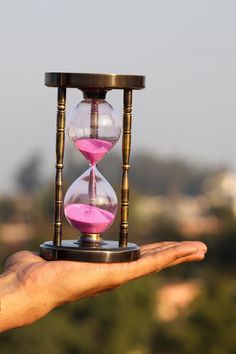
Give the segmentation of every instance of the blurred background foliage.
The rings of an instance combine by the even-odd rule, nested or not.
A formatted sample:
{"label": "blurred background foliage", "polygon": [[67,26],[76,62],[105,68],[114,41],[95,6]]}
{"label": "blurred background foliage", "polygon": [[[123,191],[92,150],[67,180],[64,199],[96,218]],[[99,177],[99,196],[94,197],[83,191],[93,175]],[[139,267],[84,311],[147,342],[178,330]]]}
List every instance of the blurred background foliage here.
{"label": "blurred background foliage", "polygon": [[[140,244],[165,240],[201,240],[207,243],[209,250],[205,262],[185,264],[128,284],[114,291],[56,309],[46,317],[29,327],[9,331],[0,335],[0,354],[46,353],[55,354],[92,354],[96,353],[111,354],[154,354],[158,353],[173,354],[179,353],[184,354],[236,354],[236,281],[235,277],[236,221],[236,176],[227,170],[189,164],[181,160],[169,160],[149,155],[132,156],[131,182],[130,239]],[[21,167],[15,177],[16,193],[12,195],[0,195],[0,255],[2,265],[8,254],[25,248],[37,251],[40,243],[52,237],[53,191],[53,178],[47,178],[41,174],[43,161],[40,155],[33,155]],[[119,194],[120,172],[121,161],[117,155],[110,155],[100,163],[100,169]],[[69,152],[65,168],[65,188],[86,169],[86,164],[73,157],[73,152]],[[64,238],[77,237],[75,230],[64,220]],[[105,238],[117,239],[118,220],[106,233]]]}

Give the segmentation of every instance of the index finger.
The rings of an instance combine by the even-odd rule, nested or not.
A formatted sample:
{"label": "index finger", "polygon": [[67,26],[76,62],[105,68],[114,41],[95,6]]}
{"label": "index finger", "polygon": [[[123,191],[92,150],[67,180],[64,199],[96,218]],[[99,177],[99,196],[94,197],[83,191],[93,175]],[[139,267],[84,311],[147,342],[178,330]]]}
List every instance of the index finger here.
{"label": "index finger", "polygon": [[138,260],[130,263],[123,280],[125,282],[134,279],[156,272],[158,272],[165,268],[170,264],[178,260],[181,264],[181,259],[187,256],[193,255],[198,253],[198,248],[192,245],[186,244],[179,244],[162,250],[157,250],[148,254],[148,253],[144,255]]}

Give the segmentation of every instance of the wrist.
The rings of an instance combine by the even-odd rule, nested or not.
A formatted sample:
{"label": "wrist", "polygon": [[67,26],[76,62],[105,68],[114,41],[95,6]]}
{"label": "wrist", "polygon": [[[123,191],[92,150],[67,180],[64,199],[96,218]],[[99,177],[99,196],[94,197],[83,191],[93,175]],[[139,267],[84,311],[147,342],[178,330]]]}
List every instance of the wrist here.
{"label": "wrist", "polygon": [[10,328],[10,324],[12,320],[12,311],[9,310],[13,307],[14,307],[14,303],[13,298],[18,296],[17,295],[16,290],[14,285],[15,281],[15,276],[12,272],[8,272],[3,274],[0,276],[0,332],[1,332]]}
{"label": "wrist", "polygon": [[0,277],[0,332],[2,332],[14,328],[25,326],[33,322],[42,316],[40,312],[43,309],[45,313],[50,312],[50,307],[47,308],[39,305],[38,300],[35,300],[35,296],[30,296],[27,292],[27,288],[19,281],[16,272],[4,272]]}

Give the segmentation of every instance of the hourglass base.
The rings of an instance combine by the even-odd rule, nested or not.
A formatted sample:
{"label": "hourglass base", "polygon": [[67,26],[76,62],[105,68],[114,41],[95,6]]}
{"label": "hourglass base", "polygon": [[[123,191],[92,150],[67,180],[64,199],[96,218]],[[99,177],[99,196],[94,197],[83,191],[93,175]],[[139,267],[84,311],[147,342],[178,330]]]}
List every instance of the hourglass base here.
{"label": "hourglass base", "polygon": [[127,247],[119,247],[119,243],[116,241],[102,241],[101,244],[90,247],[79,244],[77,240],[63,240],[61,246],[55,246],[52,241],[48,241],[44,243],[40,246],[40,254],[44,259],[49,260],[69,260],[85,262],[101,262],[105,263],[118,262],[128,262],[136,260],[140,257],[140,248],[136,244],[132,243],[128,243]]}

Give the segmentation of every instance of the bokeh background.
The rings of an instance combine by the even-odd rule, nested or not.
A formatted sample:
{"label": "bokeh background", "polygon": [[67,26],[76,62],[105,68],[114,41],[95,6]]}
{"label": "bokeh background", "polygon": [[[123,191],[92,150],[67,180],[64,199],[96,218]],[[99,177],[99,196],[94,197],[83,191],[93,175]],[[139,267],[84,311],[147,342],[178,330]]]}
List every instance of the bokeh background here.
{"label": "bokeh background", "polygon": [[[235,280],[236,218],[236,165],[235,152],[236,80],[236,28],[235,17],[236,5],[235,1],[205,0],[194,1],[184,0],[113,1],[50,0],[33,1],[23,0],[19,2],[10,1],[1,3],[0,20],[1,57],[0,75],[1,79],[0,182],[0,255],[2,264],[9,254],[22,249],[38,250],[39,244],[52,237],[53,187],[55,152],[56,90],[44,87],[44,72],[53,71],[143,74],[147,77],[145,90],[134,93],[134,104],[131,169],[130,177],[131,185],[130,238],[140,244],[162,240],[204,240],[210,249],[205,262],[180,266],[129,284],[111,293],[60,308],[30,327],[6,332],[0,336],[0,354],[10,353],[93,354],[154,354],[158,353],[173,354],[229,354],[236,353],[236,284]],[[67,141],[65,160],[65,186],[69,186],[87,167],[83,157],[74,150]],[[99,165],[101,171],[119,193],[121,154],[119,145]],[[110,92],[106,99],[121,112],[122,108],[122,92]],[[78,90],[68,90],[68,112],[83,97]],[[76,236],[75,231],[64,221],[64,237]],[[107,238],[117,238],[117,224],[106,233]]]}

